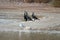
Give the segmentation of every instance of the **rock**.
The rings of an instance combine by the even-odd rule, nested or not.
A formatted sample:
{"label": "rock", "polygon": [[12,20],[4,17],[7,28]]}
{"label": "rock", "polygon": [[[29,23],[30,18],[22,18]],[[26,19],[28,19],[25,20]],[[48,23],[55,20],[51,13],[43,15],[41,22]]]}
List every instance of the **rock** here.
{"label": "rock", "polygon": [[30,27],[25,27],[24,30],[30,30],[32,28]]}

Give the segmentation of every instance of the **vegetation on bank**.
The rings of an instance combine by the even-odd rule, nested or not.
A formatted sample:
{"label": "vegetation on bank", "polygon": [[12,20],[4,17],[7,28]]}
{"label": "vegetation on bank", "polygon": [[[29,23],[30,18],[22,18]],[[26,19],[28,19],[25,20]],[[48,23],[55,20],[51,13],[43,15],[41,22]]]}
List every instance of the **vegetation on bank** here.
{"label": "vegetation on bank", "polygon": [[53,1],[53,4],[51,4],[55,7],[60,7],[60,1]]}

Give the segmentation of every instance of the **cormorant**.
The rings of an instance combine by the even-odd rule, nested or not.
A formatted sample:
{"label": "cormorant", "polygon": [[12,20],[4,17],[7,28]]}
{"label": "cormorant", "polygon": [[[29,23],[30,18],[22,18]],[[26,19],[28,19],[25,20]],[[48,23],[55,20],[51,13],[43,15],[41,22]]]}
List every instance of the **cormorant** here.
{"label": "cormorant", "polygon": [[24,15],[24,17],[25,21],[29,21],[27,20],[31,21],[33,20],[29,17],[27,12],[25,10]]}
{"label": "cormorant", "polygon": [[34,15],[34,11],[32,14],[32,17],[34,20],[39,19]]}

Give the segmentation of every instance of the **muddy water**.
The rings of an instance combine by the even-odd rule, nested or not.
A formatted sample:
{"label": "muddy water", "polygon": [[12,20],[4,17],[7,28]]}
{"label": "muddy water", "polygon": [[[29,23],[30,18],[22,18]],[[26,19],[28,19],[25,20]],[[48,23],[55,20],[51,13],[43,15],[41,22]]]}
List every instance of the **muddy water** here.
{"label": "muddy water", "polygon": [[0,31],[0,40],[60,40],[60,32],[58,31],[59,32],[55,31],[54,32],[52,31],[39,31],[33,30],[35,31],[32,30],[30,31]]}
{"label": "muddy water", "polygon": [[8,32],[4,31],[0,31],[0,40],[19,40],[19,32],[7,31]]}
{"label": "muddy water", "polygon": [[50,34],[38,33],[32,33],[28,34],[26,33],[22,33],[21,36],[21,38],[19,39],[24,40],[60,40],[60,36],[59,36],[56,34]]}
{"label": "muddy water", "polygon": [[[22,32],[21,30],[17,29],[17,27],[19,28],[18,26],[16,26],[19,23],[15,22],[16,20],[14,21],[14,20],[4,20],[4,19],[0,20],[0,40],[60,40],[60,31],[39,31],[39,30],[37,31],[35,30],[33,31],[33,30],[30,31],[31,30],[27,31],[27,30],[23,30]],[[24,24],[28,24],[28,26],[31,26],[34,27],[36,25],[36,28],[38,26],[38,28],[41,26],[41,27],[45,27],[49,22],[46,22],[46,23],[43,22],[40,22],[40,24],[37,25],[35,24],[36,22],[34,22],[34,24],[32,23],[33,25],[30,24],[30,23],[27,22],[27,23]],[[55,18],[52,21],[50,21],[51,22],[50,24],[52,23],[52,21],[55,22],[58,22],[54,24],[60,24],[60,14],[55,16],[55,14],[53,14]],[[6,28],[5,25],[10,24]],[[47,14],[45,14],[46,16]],[[10,23],[13,23],[13,24]],[[55,19],[55,21],[54,20]],[[3,25],[3,24],[5,24]],[[13,25],[13,24],[15,24]],[[47,24],[45,25],[45,24]],[[8,28],[10,28],[8,29]],[[7,29],[5,30],[5,29]],[[52,14],[51,15],[52,15]],[[48,15],[49,16],[49,15]],[[38,23],[38,22],[37,22]],[[53,25],[53,24],[52,25]],[[11,25],[12,25],[12,26]],[[49,25],[48,25],[49,26]],[[50,25],[51,26],[51,25]],[[55,26],[55,25],[54,26]],[[1,31],[2,30],[2,31]]]}
{"label": "muddy water", "polygon": [[23,32],[19,31],[22,32],[20,34],[20,38],[18,39],[23,40],[60,40],[60,33],[56,31],[21,31]]}

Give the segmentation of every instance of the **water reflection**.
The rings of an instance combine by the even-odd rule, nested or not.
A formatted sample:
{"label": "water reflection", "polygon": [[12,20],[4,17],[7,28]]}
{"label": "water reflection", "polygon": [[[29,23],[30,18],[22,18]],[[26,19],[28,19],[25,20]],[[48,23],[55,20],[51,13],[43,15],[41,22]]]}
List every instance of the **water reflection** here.
{"label": "water reflection", "polygon": [[26,31],[22,30],[24,31],[20,31],[20,40],[60,40],[60,33],[55,33],[58,31],[52,32],[54,31],[44,31],[46,32],[42,31],[37,30],[39,31],[28,30],[30,31]]}
{"label": "water reflection", "polygon": [[0,31],[0,40],[60,40],[60,31],[47,31],[35,30],[19,30],[17,31]]}

